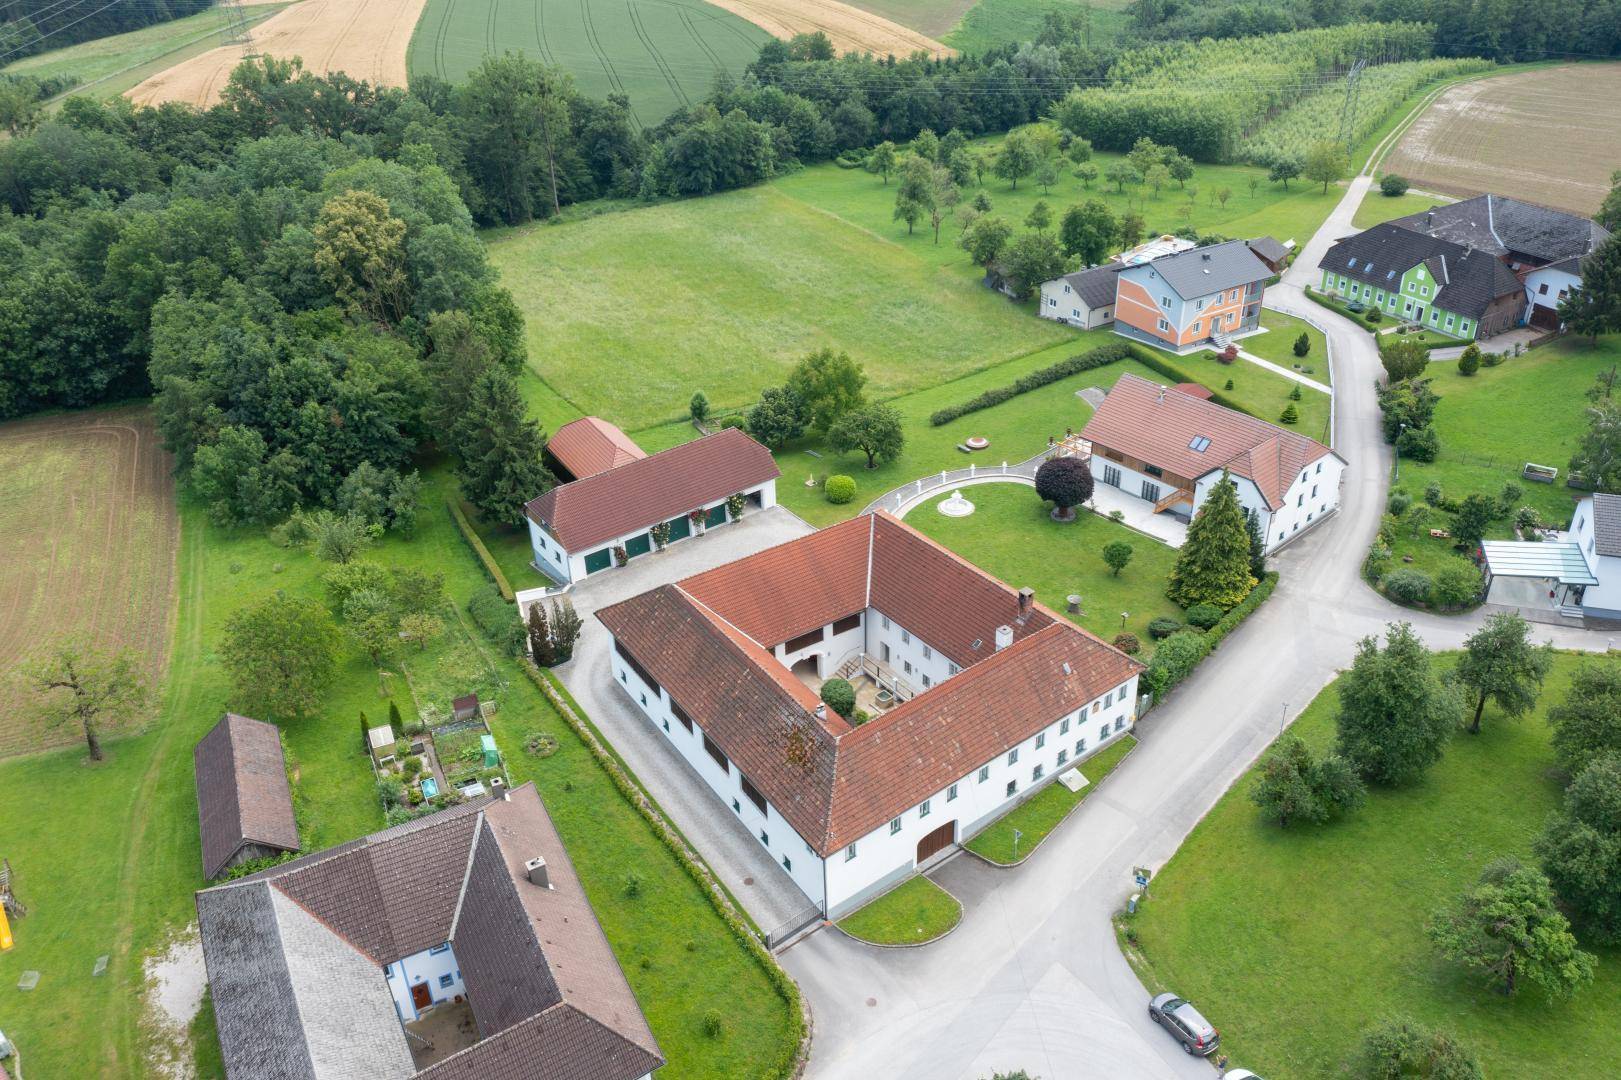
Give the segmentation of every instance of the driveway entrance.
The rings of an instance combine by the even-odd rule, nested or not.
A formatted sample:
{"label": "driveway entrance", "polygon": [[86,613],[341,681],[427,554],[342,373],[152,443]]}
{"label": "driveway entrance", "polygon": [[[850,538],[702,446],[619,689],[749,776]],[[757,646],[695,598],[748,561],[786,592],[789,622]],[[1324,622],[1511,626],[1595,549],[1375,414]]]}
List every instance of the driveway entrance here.
{"label": "driveway entrance", "polygon": [[916,852],[916,864],[921,866],[930,858],[949,847],[955,842],[957,821],[952,820],[931,831],[918,841]]}

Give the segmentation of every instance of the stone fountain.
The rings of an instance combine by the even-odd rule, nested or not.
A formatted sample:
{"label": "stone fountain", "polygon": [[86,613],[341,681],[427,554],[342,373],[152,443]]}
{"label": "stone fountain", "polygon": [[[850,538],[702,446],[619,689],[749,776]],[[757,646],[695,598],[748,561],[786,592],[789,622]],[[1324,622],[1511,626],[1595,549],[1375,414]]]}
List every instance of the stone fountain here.
{"label": "stone fountain", "polygon": [[975,508],[973,503],[963,498],[960,490],[954,490],[950,497],[940,502],[938,506],[939,512],[949,517],[959,518],[968,516],[974,512]]}

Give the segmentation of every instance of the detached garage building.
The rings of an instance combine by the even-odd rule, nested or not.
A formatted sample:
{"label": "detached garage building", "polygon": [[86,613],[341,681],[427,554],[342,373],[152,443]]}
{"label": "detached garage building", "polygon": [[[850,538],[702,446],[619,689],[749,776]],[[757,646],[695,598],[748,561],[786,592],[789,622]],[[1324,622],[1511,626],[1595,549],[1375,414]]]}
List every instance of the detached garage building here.
{"label": "detached garage building", "polygon": [[[613,549],[623,547],[630,559],[648,553],[654,547],[651,528],[668,523],[672,543],[730,521],[726,500],[737,494],[754,510],[775,506],[775,483],[780,473],[770,451],[740,430],[731,428],[652,455],[632,458],[620,444],[605,453],[630,459],[556,487],[530,502],[526,508],[536,567],[560,583],[568,583],[613,566]],[[578,461],[578,447],[564,448]]]}

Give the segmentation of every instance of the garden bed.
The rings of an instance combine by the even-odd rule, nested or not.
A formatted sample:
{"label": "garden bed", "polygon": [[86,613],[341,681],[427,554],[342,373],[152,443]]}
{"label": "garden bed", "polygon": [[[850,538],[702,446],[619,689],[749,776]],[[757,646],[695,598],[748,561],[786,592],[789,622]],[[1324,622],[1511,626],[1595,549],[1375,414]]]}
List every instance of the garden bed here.
{"label": "garden bed", "polygon": [[962,917],[962,906],[958,900],[924,875],[916,875],[841,919],[835,924],[847,935],[869,944],[892,947],[917,946],[937,940],[956,928]]}

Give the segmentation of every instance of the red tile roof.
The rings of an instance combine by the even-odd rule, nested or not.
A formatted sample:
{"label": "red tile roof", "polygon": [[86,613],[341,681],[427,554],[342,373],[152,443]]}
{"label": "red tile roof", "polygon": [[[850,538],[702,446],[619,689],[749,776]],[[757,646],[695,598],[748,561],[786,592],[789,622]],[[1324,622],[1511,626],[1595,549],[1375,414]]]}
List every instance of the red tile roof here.
{"label": "red tile roof", "polygon": [[[1166,392],[1166,387],[1129,373],[1122,374],[1080,433],[1093,444],[1095,452],[1107,447],[1192,480],[1223,468],[1254,481],[1270,508],[1278,508],[1295,472],[1334,451],[1315,440],[1220,405],[1187,394]],[[1194,451],[1190,445],[1200,435],[1211,441],[1204,451]]]}
{"label": "red tile roof", "polygon": [[548,442],[546,448],[575,479],[582,479],[646,457],[646,453],[617,426],[594,416],[586,416],[561,426]]}
{"label": "red tile roof", "polygon": [[1197,383],[1177,383],[1170,387],[1174,390],[1204,400],[1208,400],[1212,397],[1213,393],[1209,388]]}
{"label": "red tile roof", "polygon": [[[1036,603],[1019,616],[1019,594],[881,510],[606,608],[597,615],[614,637],[720,747],[806,841],[826,857],[1054,721],[1130,679],[1142,665]],[[872,606],[956,662],[965,670],[860,727],[850,728],[834,716],[818,724],[812,713],[817,700],[766,650],[772,644]],[[1013,625],[1016,641],[997,653],[995,629]]]}
{"label": "red tile roof", "polygon": [[568,552],[577,552],[639,531],[778,477],[780,473],[769,451],[740,430],[731,428],[554,488],[527,504],[527,515],[548,530]]}

